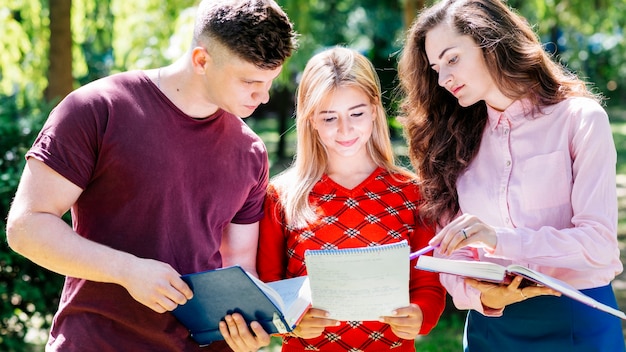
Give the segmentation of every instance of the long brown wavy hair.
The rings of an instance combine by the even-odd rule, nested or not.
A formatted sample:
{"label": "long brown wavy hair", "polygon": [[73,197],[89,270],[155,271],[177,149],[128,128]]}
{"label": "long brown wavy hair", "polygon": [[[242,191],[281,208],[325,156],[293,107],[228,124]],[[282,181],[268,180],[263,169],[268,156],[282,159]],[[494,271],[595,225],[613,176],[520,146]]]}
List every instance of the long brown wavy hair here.
{"label": "long brown wavy hair", "polygon": [[438,75],[430,66],[425,50],[425,39],[428,32],[441,23],[451,23],[459,34],[470,36],[482,49],[484,59],[495,83],[504,95],[512,99],[529,99],[540,112],[541,107],[557,103],[571,96],[586,96],[601,99],[587,89],[586,83],[554,61],[544,48],[526,20],[500,0],[444,0],[422,11],[408,31],[398,67],[402,97],[401,106],[405,133],[409,146],[409,156],[420,180],[423,203],[421,210],[423,216],[442,225],[456,215],[459,209],[456,181],[477,153],[480,146],[481,138],[487,119],[487,108],[484,100],[465,108],[460,106],[454,96],[438,84]]}

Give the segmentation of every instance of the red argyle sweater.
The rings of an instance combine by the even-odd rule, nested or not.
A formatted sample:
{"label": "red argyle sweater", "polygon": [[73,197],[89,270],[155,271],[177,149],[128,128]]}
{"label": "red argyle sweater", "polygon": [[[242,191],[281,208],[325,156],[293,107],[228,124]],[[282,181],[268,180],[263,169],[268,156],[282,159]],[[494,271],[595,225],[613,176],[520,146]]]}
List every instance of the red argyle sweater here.
{"label": "red argyle sweater", "polygon": [[[305,228],[295,230],[285,225],[284,216],[275,188],[270,185],[265,203],[265,215],[260,224],[260,236],[257,269],[261,279],[266,282],[305,275],[304,252],[308,249],[332,249],[362,247],[398,242],[405,239],[409,242],[412,251],[425,247],[434,234],[433,228],[425,225],[419,220],[417,208],[421,198],[416,184],[397,174],[395,180],[385,169],[379,168],[354,189],[347,189],[337,184],[325,175],[313,188],[309,198],[320,216],[318,222]],[[392,331],[389,325],[374,321],[348,321],[337,327],[327,328],[320,337],[307,340],[288,336],[283,337],[283,351],[415,351],[413,340],[400,339]],[[411,268],[410,291],[410,302],[419,305],[425,317],[419,334],[427,334],[436,324],[445,306],[445,292],[439,281],[437,274]]]}

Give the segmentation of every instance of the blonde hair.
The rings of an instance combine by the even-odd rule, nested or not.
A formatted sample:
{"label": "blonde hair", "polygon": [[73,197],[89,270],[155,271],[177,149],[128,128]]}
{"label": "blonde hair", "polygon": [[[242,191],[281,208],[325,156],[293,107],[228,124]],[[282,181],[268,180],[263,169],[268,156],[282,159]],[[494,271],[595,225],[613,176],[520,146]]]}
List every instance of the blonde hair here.
{"label": "blonde hair", "polygon": [[296,113],[297,145],[296,155],[291,166],[272,180],[272,185],[276,188],[282,204],[287,225],[297,228],[301,228],[317,220],[317,215],[309,203],[309,195],[313,187],[327,170],[328,164],[327,152],[312,124],[312,118],[323,99],[340,87],[349,87],[358,88],[368,96],[375,112],[374,126],[371,137],[367,143],[367,151],[376,165],[384,168],[392,174],[401,174],[413,178],[414,174],[403,168],[396,165],[393,152],[385,110],[382,105],[380,81],[373,65],[366,57],[354,50],[337,46],[318,53],[309,60],[304,70],[297,90]]}

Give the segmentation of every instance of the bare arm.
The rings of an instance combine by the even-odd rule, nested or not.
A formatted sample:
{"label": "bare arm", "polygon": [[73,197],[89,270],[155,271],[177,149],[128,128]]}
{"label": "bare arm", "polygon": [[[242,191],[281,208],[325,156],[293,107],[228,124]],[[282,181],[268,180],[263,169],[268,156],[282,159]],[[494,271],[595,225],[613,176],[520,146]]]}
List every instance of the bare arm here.
{"label": "bare arm", "polygon": [[233,265],[239,265],[250,273],[258,277],[256,269],[256,258],[259,234],[259,222],[249,224],[238,224],[230,223],[224,231],[220,251],[222,258],[222,266],[225,267]]}
{"label": "bare arm", "polygon": [[[224,231],[220,251],[222,258],[222,266],[240,265],[246,271],[258,277],[256,270],[256,258],[258,242],[259,226],[259,222],[249,224],[238,224],[230,223]],[[258,322],[250,322],[250,329],[240,314],[236,313],[235,314],[226,316],[224,321],[220,322],[219,328],[227,343],[233,351],[255,351],[264,346],[270,345],[270,336],[262,327]]]}
{"label": "bare arm", "polygon": [[179,304],[183,304],[192,296],[192,292],[171,266],[155,260],[139,258],[131,254],[116,250],[87,239],[77,234],[61,218],[76,201],[82,192],[80,188],[38,160],[30,158],[27,162],[7,219],[7,240],[12,249],[41,266],[63,275],[86,279],[92,281],[118,284],[126,288],[133,298],[157,312],[162,312],[173,309]]}

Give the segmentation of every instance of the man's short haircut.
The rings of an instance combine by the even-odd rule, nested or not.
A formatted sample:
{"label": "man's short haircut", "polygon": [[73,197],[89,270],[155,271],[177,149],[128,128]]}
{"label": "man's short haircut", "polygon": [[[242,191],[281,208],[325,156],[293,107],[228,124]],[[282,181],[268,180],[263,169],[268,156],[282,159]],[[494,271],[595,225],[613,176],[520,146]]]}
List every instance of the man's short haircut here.
{"label": "man's short haircut", "polygon": [[283,64],[286,59],[291,56],[297,45],[296,34],[288,17],[278,4],[272,0],[203,0],[198,7],[198,12],[194,29],[193,46],[199,45],[204,46],[211,52],[212,41],[216,41],[231,52],[244,60],[264,69],[274,69]]}

